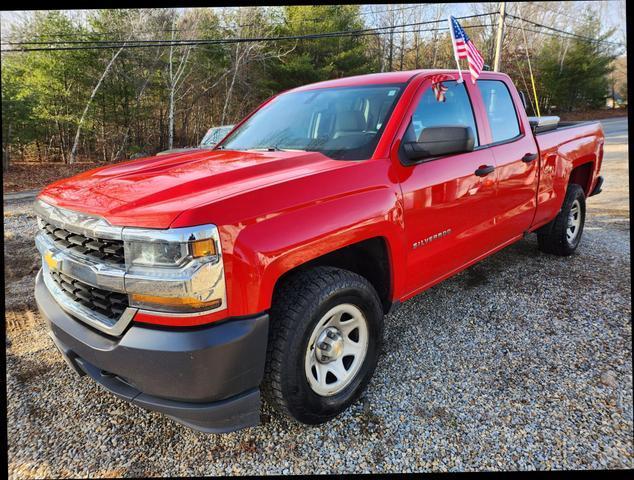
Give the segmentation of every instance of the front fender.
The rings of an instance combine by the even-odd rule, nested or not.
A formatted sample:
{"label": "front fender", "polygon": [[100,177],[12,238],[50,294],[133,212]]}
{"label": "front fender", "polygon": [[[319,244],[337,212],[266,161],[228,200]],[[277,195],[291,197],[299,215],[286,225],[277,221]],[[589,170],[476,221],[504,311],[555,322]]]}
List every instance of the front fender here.
{"label": "front fender", "polygon": [[245,306],[248,312],[259,312],[269,309],[275,286],[281,276],[298,266],[336,250],[371,238],[382,237],[386,242],[391,264],[392,286],[395,278],[401,278],[404,265],[393,260],[403,258],[403,254],[394,251],[402,247],[402,229],[400,222],[402,211],[395,190],[385,187],[359,192],[323,202],[316,203],[272,217],[242,229],[236,238],[233,251],[232,278],[240,285],[232,285],[232,301]]}
{"label": "front fender", "polygon": [[375,237],[382,237],[387,245],[392,279],[392,295],[396,298],[402,290],[401,282],[405,275],[405,241],[400,187],[391,173],[391,164],[386,158],[362,161],[343,161],[330,164],[327,169],[317,171],[298,168],[296,177],[245,191],[183,212],[171,227],[211,223],[219,227],[227,287],[227,317],[251,315],[270,309],[275,284],[279,278],[293,268],[343,247]]}

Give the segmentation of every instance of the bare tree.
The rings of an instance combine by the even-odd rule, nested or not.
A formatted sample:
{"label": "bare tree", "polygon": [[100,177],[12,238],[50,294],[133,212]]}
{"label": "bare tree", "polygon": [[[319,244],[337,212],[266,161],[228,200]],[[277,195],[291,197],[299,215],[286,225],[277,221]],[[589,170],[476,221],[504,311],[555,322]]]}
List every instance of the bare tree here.
{"label": "bare tree", "polygon": [[[436,65],[438,54],[438,31],[435,27],[433,34],[433,41],[432,39],[433,46],[432,67],[435,67]],[[436,22],[440,21],[443,10],[442,5],[436,5],[435,18]],[[438,26],[438,23],[434,24]]]}
{"label": "bare tree", "polygon": [[82,127],[91,104],[104,79],[110,70],[115,60],[123,50],[126,43],[124,43],[122,47],[114,53],[101,75],[90,96],[83,111],[79,122],[77,128],[73,144],[70,155],[69,162],[71,164],[75,163],[77,149],[80,137]]}
{"label": "bare tree", "polygon": [[[151,72],[153,69],[148,71],[146,75],[142,85],[136,95],[135,101],[137,110],[139,110],[141,101],[144,94],[149,83],[151,76]],[[119,148],[113,156],[112,160],[118,159],[122,152],[125,147],[128,140],[131,128],[131,125],[128,125],[123,136],[123,139]],[[157,66],[161,53],[160,48],[157,48],[157,54],[154,62],[154,66]]]}
{"label": "bare tree", "polygon": [[[174,47],[176,46],[170,44],[168,66],[167,85],[169,93],[168,116],[168,148],[172,150],[174,141],[174,121],[175,97],[182,86],[186,82],[182,81],[187,77],[184,74],[188,65],[188,60],[193,47],[192,45]],[[176,12],[174,12],[172,21],[171,38],[174,42],[176,35],[176,21],[177,19]],[[174,53],[175,48],[183,49],[181,52],[180,59],[176,61]],[[196,16],[193,20],[192,28],[196,23]]]}
{"label": "bare tree", "polygon": [[[295,50],[297,43],[287,50],[277,49],[270,46],[265,42],[258,41],[245,43],[235,43],[231,57],[231,78],[225,93],[225,99],[222,111],[220,123],[224,124],[229,121],[230,114],[229,109],[234,104],[233,99],[234,92],[247,65],[265,61],[274,58],[280,59]],[[246,7],[240,9],[235,17],[228,14],[225,18],[236,30],[246,36],[266,37],[272,34],[270,22],[259,21],[261,16],[267,12],[255,7]],[[243,85],[247,82],[248,75],[244,75],[242,80]]]}
{"label": "bare tree", "polygon": [[76,159],[76,155],[82,127],[89,109],[100,87],[115,61],[127,44],[128,41],[132,39],[137,26],[142,23],[143,18],[143,14],[140,12],[135,26],[134,24],[130,29],[130,35],[120,48],[114,53],[103,71],[90,96],[83,111],[79,121],[70,155],[69,162],[71,164],[75,163]]}

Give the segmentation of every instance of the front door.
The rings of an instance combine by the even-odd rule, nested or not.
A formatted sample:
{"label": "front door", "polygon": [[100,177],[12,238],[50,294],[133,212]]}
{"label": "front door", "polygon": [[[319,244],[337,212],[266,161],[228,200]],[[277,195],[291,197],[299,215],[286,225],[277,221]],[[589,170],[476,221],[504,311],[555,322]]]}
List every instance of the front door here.
{"label": "front door", "polygon": [[[392,159],[398,174],[403,196],[407,260],[406,298],[421,290],[449,276],[466,264],[496,247],[496,239],[489,235],[495,211],[497,172],[493,169],[495,162],[490,150],[485,148],[465,153],[434,158],[412,165],[404,165],[401,157]],[[480,141],[472,104],[465,84],[454,81],[444,81],[445,93],[438,96],[432,86],[431,80],[426,80],[421,86],[405,119],[407,127],[401,126],[402,142],[418,138],[424,128],[434,126],[459,125],[472,127],[478,147]],[[482,175],[483,167],[489,167],[490,173]]]}

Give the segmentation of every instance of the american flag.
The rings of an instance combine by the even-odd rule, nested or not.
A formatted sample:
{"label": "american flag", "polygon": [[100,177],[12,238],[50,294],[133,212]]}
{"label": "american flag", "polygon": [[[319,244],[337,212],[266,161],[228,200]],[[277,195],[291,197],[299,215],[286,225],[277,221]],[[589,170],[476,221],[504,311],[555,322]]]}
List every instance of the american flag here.
{"label": "american flag", "polygon": [[446,79],[444,75],[436,75],[431,77],[432,87],[435,97],[438,102],[445,102],[445,94],[449,88],[442,84],[442,81]]}
{"label": "american flag", "polygon": [[454,51],[455,55],[457,59],[464,58],[468,59],[469,68],[472,81],[474,84],[484,66],[484,61],[482,56],[459,23],[453,16],[450,16],[451,33]]}

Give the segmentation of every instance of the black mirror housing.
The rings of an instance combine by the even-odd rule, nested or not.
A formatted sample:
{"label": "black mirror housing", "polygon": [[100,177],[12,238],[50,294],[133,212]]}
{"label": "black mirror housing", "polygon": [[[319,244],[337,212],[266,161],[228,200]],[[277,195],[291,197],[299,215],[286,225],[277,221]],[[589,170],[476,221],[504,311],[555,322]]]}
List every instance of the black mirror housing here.
{"label": "black mirror housing", "polygon": [[405,142],[403,145],[403,151],[408,160],[413,162],[429,158],[452,154],[468,152],[474,150],[475,138],[471,127],[463,126],[438,126],[424,128],[416,142]]}

